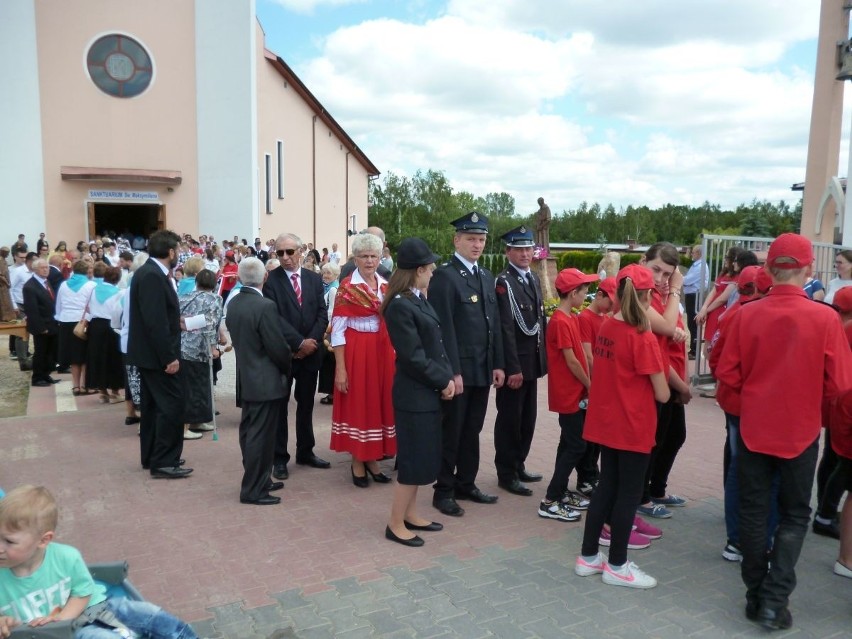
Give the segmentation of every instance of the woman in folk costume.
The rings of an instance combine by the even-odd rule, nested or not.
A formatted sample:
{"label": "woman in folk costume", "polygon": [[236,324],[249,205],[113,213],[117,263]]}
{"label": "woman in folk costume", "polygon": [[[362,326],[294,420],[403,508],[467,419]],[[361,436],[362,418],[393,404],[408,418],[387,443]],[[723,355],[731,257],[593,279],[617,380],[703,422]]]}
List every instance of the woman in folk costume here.
{"label": "woman in folk costume", "polygon": [[388,483],[392,479],[381,471],[378,463],[383,457],[396,455],[396,435],[391,393],[394,374],[394,352],[383,320],[379,311],[388,284],[376,271],[380,260],[383,243],[378,237],[368,234],[360,234],[352,241],[352,249],[357,269],[340,283],[333,311],[331,340],[336,362],[330,449],[352,454],[352,481],[357,487],[368,487],[368,476],[378,483]]}

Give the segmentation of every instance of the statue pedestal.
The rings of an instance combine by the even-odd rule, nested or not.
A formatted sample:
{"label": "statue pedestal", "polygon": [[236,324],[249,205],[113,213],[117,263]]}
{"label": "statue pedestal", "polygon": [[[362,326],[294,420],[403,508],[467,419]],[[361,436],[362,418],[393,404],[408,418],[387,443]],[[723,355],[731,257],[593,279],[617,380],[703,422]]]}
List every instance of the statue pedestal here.
{"label": "statue pedestal", "polygon": [[557,262],[555,257],[548,257],[541,260],[537,260],[532,263],[532,268],[540,278],[543,297],[545,301],[557,297],[555,286],[555,282],[558,272]]}

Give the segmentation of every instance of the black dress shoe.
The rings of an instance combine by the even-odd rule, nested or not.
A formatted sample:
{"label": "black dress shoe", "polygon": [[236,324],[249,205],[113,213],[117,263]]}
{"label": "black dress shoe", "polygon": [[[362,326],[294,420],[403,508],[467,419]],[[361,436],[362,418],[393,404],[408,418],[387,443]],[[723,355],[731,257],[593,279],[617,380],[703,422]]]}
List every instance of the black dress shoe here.
{"label": "black dress shoe", "polygon": [[453,498],[433,498],[433,506],[443,514],[450,516],[457,517],[464,515],[464,509],[459,506]]}
{"label": "black dress shoe", "polygon": [[427,531],[439,531],[443,530],[443,525],[439,523],[435,522],[431,522],[425,525],[418,525],[411,523],[407,521],[404,521],[404,525],[408,530]]}
{"label": "black dress shoe", "polygon": [[396,536],[390,528],[386,527],[385,535],[386,539],[390,540],[403,545],[411,547],[419,547],[424,545],[424,540],[418,536],[408,539],[404,539]]}
{"label": "black dress shoe", "polygon": [[365,466],[366,471],[376,483],[390,483],[392,480],[392,478],[381,471],[375,473]]}
{"label": "black dress shoe", "polygon": [[273,505],[278,504],[282,501],[280,497],[267,495],[256,499],[240,499],[240,503],[244,504],[259,505]]}
{"label": "black dress shoe", "polygon": [[531,472],[524,470],[518,471],[518,478],[520,482],[533,483],[541,481],[543,479],[543,475],[541,473]]}
{"label": "black dress shoe", "polygon": [[190,468],[183,468],[179,466],[175,466],[173,467],[168,467],[151,469],[150,473],[153,478],[178,479],[188,477],[194,470]]}
{"label": "black dress shoe", "polygon": [[759,602],[754,600],[747,600],[745,608],[745,614],[746,618],[752,621],[757,621],[758,617],[759,607]]}
{"label": "black dress shoe", "polygon": [[277,482],[270,482],[266,488],[267,492],[274,492],[280,490],[284,488],[284,481],[279,481]]}
{"label": "black dress shoe", "polygon": [[836,521],[832,521],[831,523],[827,524],[822,523],[814,519],[812,526],[812,530],[816,534],[829,537],[836,539],[840,539],[840,531]]}
{"label": "black dress shoe", "polygon": [[787,607],[782,607],[776,610],[765,608],[760,609],[757,615],[757,621],[765,628],[769,630],[780,630],[789,629],[792,625],[792,616]]}
{"label": "black dress shoe", "polygon": [[288,470],[286,464],[275,464],[273,470],[272,474],[275,479],[284,480],[288,479],[289,475]]}
{"label": "black dress shoe", "polygon": [[367,488],[369,484],[368,478],[366,474],[360,477],[354,474],[354,467],[351,467],[351,474],[353,483],[356,487],[363,488]]}
{"label": "black dress shoe", "polygon": [[499,487],[513,494],[521,496],[531,496],[534,492],[515,478],[510,482],[498,482]]}
{"label": "black dress shoe", "polygon": [[53,377],[48,376],[47,381],[51,384],[56,384],[61,382],[62,380],[51,378]]}
{"label": "black dress shoe", "polygon": [[330,462],[327,461],[320,458],[315,455],[312,455],[309,457],[301,460],[297,458],[296,463],[298,465],[306,465],[315,468],[322,469],[326,469],[330,468]]}
{"label": "black dress shoe", "polygon": [[70,374],[70,367],[62,368],[57,367],[56,373],[59,374]]}
{"label": "black dress shoe", "polygon": [[38,381],[34,381],[30,384],[34,387],[48,387],[52,386],[52,383],[46,380],[36,380]]}
{"label": "black dress shoe", "polygon": [[140,423],[141,419],[139,416],[129,416],[125,418],[125,425],[131,425],[135,424]]}
{"label": "black dress shoe", "polygon": [[472,491],[468,492],[455,491],[455,495],[456,499],[467,500],[482,504],[493,504],[497,502],[498,498],[497,496],[487,494],[483,492],[478,488],[474,488]]}

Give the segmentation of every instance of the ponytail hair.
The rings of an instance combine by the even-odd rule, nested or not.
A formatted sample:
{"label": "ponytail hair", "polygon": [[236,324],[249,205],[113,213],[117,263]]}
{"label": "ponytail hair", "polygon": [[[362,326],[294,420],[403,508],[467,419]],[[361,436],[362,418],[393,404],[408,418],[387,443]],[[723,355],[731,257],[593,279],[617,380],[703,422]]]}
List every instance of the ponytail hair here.
{"label": "ponytail hair", "polygon": [[625,277],[619,283],[617,294],[621,308],[620,312],[624,321],[629,325],[637,328],[638,332],[642,333],[650,329],[650,322],[641,303],[646,298],[649,293],[647,290],[639,291],[635,289],[631,278]]}

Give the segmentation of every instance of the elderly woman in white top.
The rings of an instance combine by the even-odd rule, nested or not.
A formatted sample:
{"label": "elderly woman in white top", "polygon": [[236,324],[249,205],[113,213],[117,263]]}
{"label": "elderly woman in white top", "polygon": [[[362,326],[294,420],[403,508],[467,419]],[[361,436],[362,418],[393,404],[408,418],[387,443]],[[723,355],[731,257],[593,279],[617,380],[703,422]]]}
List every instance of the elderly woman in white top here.
{"label": "elderly woman in white top", "polygon": [[331,450],[352,453],[352,482],[359,487],[368,487],[368,474],[378,483],[387,483],[392,480],[381,471],[377,460],[396,454],[396,434],[391,394],[394,374],[394,351],[379,311],[388,283],[376,273],[383,244],[377,236],[362,234],[354,238],[352,246],[356,267],[352,274],[340,283],[332,316],[331,344],[334,349],[336,365],[335,374],[331,442]]}
{"label": "elderly woman in white top", "polygon": [[119,335],[112,329],[111,322],[115,306],[120,303],[122,292],[117,286],[121,279],[121,268],[106,266],[102,270],[99,263],[96,267],[96,274],[103,272],[103,280],[97,283],[89,303],[89,344],[86,374],[89,388],[98,388],[101,403],[119,403],[125,400],[118,393],[125,386],[123,362],[120,350]]}
{"label": "elderly woman in white top", "polygon": [[55,302],[55,319],[60,323],[57,359],[61,366],[70,365],[72,380],[72,391],[74,395],[85,395],[89,392],[85,387],[85,369],[87,357],[87,342],[74,336],[73,331],[75,326],[83,317],[96,283],[90,279],[89,274],[91,267],[87,261],[78,260],[72,266],[72,275],[60,285]]}

